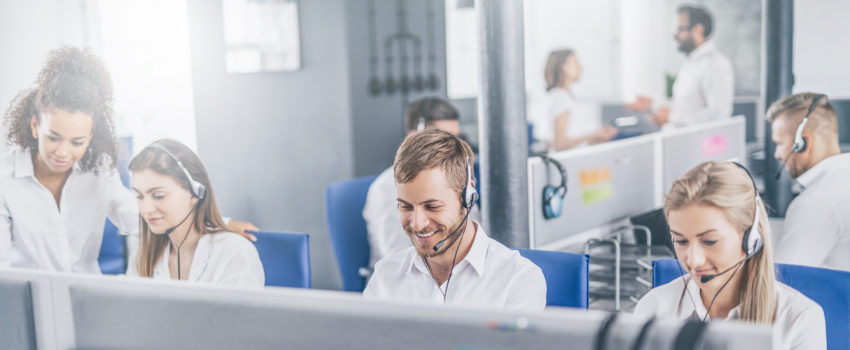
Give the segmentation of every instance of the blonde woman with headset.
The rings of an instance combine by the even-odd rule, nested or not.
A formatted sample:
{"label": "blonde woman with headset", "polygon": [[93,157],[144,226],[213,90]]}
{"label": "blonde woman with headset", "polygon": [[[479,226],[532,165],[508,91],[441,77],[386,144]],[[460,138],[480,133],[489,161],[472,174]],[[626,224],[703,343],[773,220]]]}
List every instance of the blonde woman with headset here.
{"label": "blonde woman with headset", "polygon": [[799,292],[776,280],[771,241],[771,234],[764,205],[760,199],[751,176],[744,166],[731,162],[706,162],[697,166],[675,181],[666,198],[664,210],[668,222],[676,256],[688,274],[667,284],[653,289],[639,301],[635,310],[636,315],[705,320],[731,320],[772,325],[777,343],[775,348],[792,349],[826,349],[825,318],[820,306]]}

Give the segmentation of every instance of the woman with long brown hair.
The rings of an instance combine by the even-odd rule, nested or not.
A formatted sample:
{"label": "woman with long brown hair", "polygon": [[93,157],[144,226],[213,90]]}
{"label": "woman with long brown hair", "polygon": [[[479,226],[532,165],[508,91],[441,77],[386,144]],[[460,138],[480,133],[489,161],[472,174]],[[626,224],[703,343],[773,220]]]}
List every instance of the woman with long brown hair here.
{"label": "woman with long brown hair", "polygon": [[256,248],[241,236],[229,232],[219,212],[212,187],[207,172],[197,155],[184,145],[174,140],[164,139],[155,142],[143,149],[130,163],[129,168],[132,173],[132,187],[136,193],[141,225],[141,241],[138,253],[130,259],[127,274],[158,279],[186,280],[219,285],[255,286],[260,287],[264,285],[264,272]]}
{"label": "woman with long brown hair", "polygon": [[564,49],[551,52],[546,62],[544,75],[546,83],[547,99],[547,109],[534,124],[535,137],[548,144],[549,150],[560,151],[580,146],[604,142],[612,139],[617,133],[616,129],[610,126],[603,126],[600,120],[594,116],[582,111],[571,89],[572,85],[580,79],[582,69],[575,52],[571,49]]}
{"label": "woman with long brown hair", "polygon": [[749,172],[741,165],[731,162],[706,162],[697,166],[675,181],[666,198],[664,210],[668,222],[676,256],[688,274],[665,285],[654,288],[639,301],[634,314],[700,319],[732,319],[748,322],[772,325],[780,341],[777,348],[798,349],[826,349],[825,318],[820,306],[799,292],[776,280],[773,258],[771,235],[767,214]]}

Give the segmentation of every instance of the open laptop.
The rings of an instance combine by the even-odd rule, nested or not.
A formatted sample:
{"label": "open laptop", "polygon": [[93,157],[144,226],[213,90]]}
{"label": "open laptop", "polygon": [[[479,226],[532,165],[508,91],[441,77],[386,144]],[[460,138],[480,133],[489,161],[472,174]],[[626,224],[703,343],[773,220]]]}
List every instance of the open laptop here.
{"label": "open laptop", "polygon": [[603,104],[601,107],[601,113],[603,125],[609,125],[617,128],[619,132],[616,139],[620,139],[638,136],[658,131],[659,127],[651,123],[648,119],[649,112],[636,112],[627,109],[624,104]]}

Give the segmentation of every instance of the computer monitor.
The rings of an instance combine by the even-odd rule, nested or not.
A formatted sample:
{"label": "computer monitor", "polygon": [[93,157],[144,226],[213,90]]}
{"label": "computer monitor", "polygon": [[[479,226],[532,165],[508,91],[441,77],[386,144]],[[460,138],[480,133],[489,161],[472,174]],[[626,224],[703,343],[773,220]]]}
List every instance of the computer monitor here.
{"label": "computer monitor", "polygon": [[543,247],[582,232],[608,224],[653,207],[654,197],[655,135],[648,135],[554,154],[549,156],[562,163],[568,176],[567,186],[568,190],[564,199],[562,213],[559,217],[547,219],[543,213],[543,188],[547,185],[557,185],[560,180],[557,170],[553,166],[549,166],[537,157],[529,159],[529,215],[532,247]]}
{"label": "computer monitor", "polygon": [[[72,283],[68,288],[73,311],[76,348],[112,348],[135,349],[165,348],[256,349],[284,348],[293,349],[540,349],[562,348],[568,343],[570,348],[587,349],[594,347],[597,333],[607,314],[603,312],[557,308],[545,311],[505,311],[463,306],[419,304],[365,300],[359,296],[338,292],[276,288],[257,290],[157,284],[150,285],[117,283],[110,284]],[[730,322],[713,324],[705,331],[706,348],[747,349],[763,347],[772,342],[770,327]],[[618,317],[606,339],[613,348],[625,348],[633,344],[646,320],[624,314]],[[658,319],[647,334],[646,348],[668,347],[679,333],[683,321]]]}
{"label": "computer monitor", "polygon": [[663,160],[663,192],[665,193],[669,191],[674,181],[698,164],[708,161],[723,161],[734,160],[742,163],[746,163],[745,118],[740,115],[732,118],[664,132],[662,138]]}
{"label": "computer monitor", "polygon": [[36,349],[36,330],[35,326],[32,295],[30,282],[23,280],[11,279],[0,277],[0,321],[0,349]]}
{"label": "computer monitor", "polygon": [[746,132],[746,143],[752,143],[757,142],[757,126],[760,119],[759,117],[758,100],[756,99],[736,99],[733,105],[732,115],[738,116],[743,115],[746,120],[745,128]]}

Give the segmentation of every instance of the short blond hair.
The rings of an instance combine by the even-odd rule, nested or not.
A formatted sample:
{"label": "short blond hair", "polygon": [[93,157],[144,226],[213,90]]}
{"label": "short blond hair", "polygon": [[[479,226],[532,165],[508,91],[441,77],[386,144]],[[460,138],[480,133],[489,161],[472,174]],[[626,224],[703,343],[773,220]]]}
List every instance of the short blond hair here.
{"label": "short blond hair", "polygon": [[[808,109],[821,94],[809,92],[804,92],[785,97],[776,101],[770,105],[766,114],[766,120],[771,123],[781,118],[787,121],[786,131],[791,135],[795,134],[798,127]],[[822,98],[810,115],[805,128],[821,136],[837,140],[838,138],[838,121],[836,113],[833,107],[829,102],[828,98]]]}
{"label": "short blond hair", "polygon": [[[474,161],[474,155],[469,145],[464,141],[448,132],[437,129],[427,129],[407,136],[398,150],[395,159],[393,169],[396,183],[407,183],[411,181],[422,171],[439,167],[446,174],[446,178],[451,187],[459,193],[465,188],[467,179],[467,158],[471,165]],[[475,175],[469,174],[474,179]]]}

